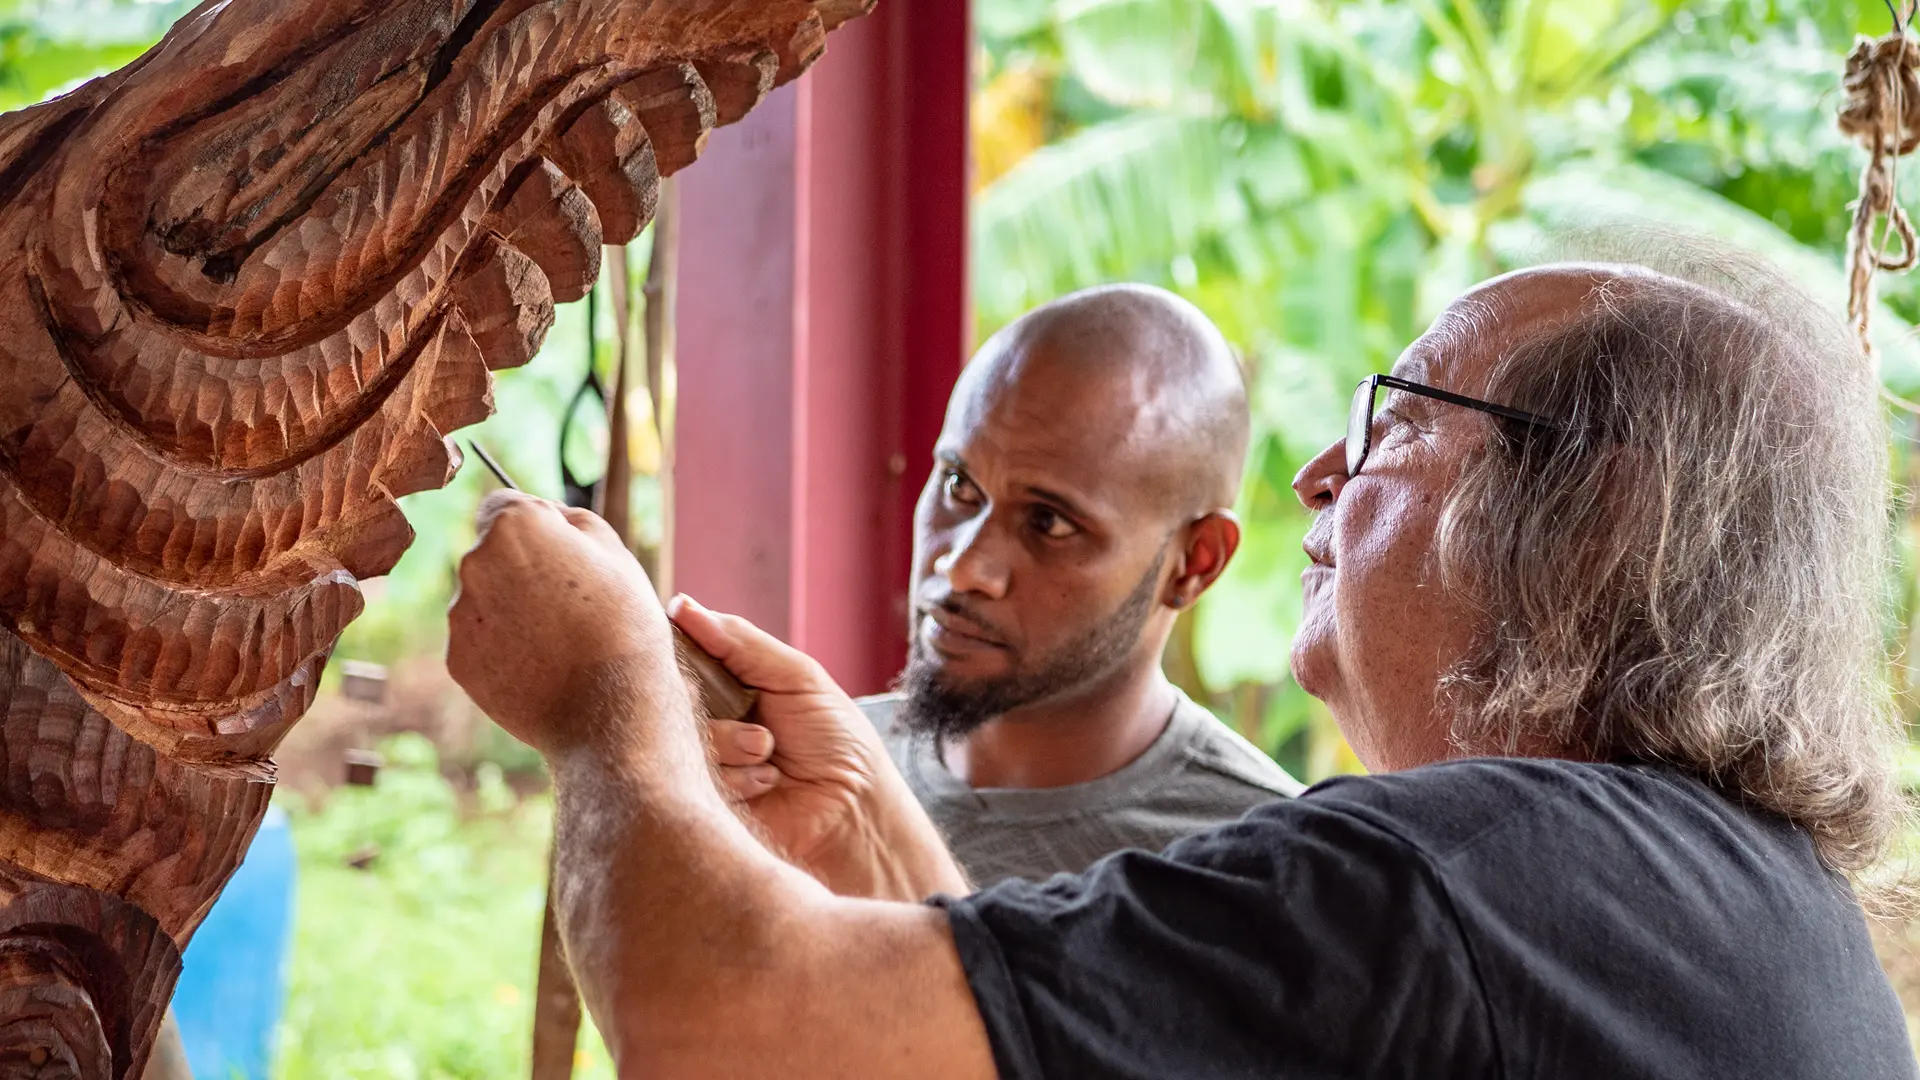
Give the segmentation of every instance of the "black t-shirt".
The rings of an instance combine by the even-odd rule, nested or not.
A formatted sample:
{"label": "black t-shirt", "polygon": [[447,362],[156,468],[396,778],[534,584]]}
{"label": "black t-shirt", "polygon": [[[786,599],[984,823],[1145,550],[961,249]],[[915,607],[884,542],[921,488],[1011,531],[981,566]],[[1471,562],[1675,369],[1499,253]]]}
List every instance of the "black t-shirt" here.
{"label": "black t-shirt", "polygon": [[1340,779],[1154,854],[1123,851],[1077,876],[1004,884],[963,899],[936,899],[946,909],[1003,1078],[1537,1078],[1910,1078],[1917,1075],[1900,1008],[1872,952],[1862,913],[1845,883],[1819,866],[1808,836],[1779,818],[1751,811],[1672,769],[1529,760],[1469,760],[1377,777]]}

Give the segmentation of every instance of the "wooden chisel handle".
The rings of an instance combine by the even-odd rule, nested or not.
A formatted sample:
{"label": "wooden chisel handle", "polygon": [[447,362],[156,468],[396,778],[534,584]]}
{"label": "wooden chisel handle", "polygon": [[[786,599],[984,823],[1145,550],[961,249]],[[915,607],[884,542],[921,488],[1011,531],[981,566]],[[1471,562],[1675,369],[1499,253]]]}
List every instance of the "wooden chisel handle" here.
{"label": "wooden chisel handle", "polygon": [[709,717],[713,719],[742,720],[749,714],[757,701],[758,692],[745,686],[717,660],[705,651],[677,626],[672,627],[676,657],[682,672]]}

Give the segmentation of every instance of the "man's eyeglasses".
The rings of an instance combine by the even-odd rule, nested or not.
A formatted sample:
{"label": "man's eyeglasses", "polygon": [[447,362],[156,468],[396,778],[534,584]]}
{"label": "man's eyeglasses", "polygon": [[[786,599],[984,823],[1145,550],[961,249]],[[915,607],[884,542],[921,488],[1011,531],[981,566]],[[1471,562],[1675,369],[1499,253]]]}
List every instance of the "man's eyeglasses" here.
{"label": "man's eyeglasses", "polygon": [[1377,374],[1360,381],[1351,402],[1345,445],[1347,474],[1350,478],[1358,474],[1371,448],[1373,420],[1379,390],[1383,387],[1419,395],[1538,427],[1555,428],[1560,426],[1552,420],[1519,410],[1390,376]]}

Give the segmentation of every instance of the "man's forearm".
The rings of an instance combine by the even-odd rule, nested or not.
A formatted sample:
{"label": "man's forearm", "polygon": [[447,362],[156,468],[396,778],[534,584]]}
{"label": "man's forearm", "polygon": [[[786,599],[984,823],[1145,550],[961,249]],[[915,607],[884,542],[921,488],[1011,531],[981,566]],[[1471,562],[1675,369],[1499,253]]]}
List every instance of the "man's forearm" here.
{"label": "man's forearm", "polygon": [[[599,672],[571,704],[576,720],[608,735],[552,761],[556,793],[556,895],[565,941],[585,998],[618,1060],[647,1060],[702,1016],[720,1016],[769,945],[765,937],[814,885],[761,847],[713,788],[690,703],[675,681],[652,679],[630,666]],[[631,722],[634,709],[649,713],[646,722]]]}
{"label": "man's forearm", "polygon": [[725,1076],[983,1078],[992,1075],[991,1059],[942,914],[928,906],[843,900],[762,847],[713,788],[689,703],[674,690],[649,697],[643,671],[607,671],[579,705],[578,719],[621,734],[603,749],[554,759],[558,825],[555,867],[562,931],[581,992],[623,1076]]}
{"label": "man's forearm", "polygon": [[847,1077],[981,1080],[992,1075],[991,1055],[945,915],[927,906],[842,899],[769,852],[743,826],[710,781],[703,733],[672,655],[668,627],[644,575],[619,536],[593,515],[510,493],[490,496],[479,517],[480,540],[460,565],[460,596],[450,612],[449,669],[490,716],[545,755],[554,775],[557,800],[556,903],[571,968],[623,1077],[654,1076],[836,1078]]}

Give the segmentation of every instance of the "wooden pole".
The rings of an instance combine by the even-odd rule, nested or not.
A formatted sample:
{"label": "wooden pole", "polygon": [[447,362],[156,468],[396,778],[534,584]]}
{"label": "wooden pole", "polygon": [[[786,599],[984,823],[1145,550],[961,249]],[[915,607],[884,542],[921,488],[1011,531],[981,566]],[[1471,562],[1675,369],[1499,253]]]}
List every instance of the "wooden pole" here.
{"label": "wooden pole", "polygon": [[654,582],[663,597],[673,594],[674,470],[674,437],[671,400],[668,389],[672,368],[678,244],[677,183],[669,179],[660,184],[648,274],[643,288],[644,306],[645,361],[651,413],[660,452],[659,479],[662,529],[654,566],[650,567]]}
{"label": "wooden pole", "polygon": [[616,329],[615,371],[609,383],[608,418],[608,459],[600,486],[597,510],[609,523],[629,549],[633,548],[630,499],[632,479],[631,442],[631,422],[628,400],[630,385],[632,328],[631,317],[630,277],[626,246],[607,246],[605,264]]}
{"label": "wooden pole", "polygon": [[578,992],[568,967],[560,937],[552,887],[552,863],[550,858],[548,887],[542,929],[536,991],[531,1073],[532,1080],[567,1080],[572,1074],[582,1014]]}

